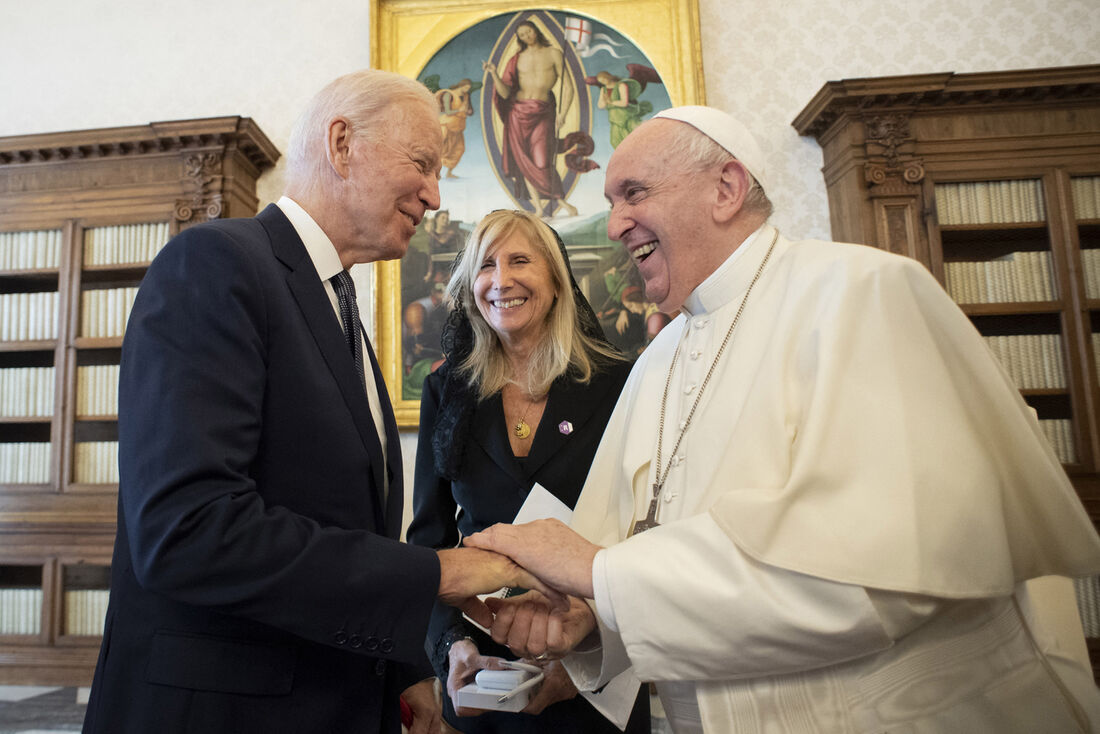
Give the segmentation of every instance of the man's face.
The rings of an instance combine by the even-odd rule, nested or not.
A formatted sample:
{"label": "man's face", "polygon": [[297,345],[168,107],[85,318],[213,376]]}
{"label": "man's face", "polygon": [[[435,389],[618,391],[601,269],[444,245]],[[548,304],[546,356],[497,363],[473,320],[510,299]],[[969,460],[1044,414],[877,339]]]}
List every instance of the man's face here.
{"label": "man's face", "polygon": [[395,259],[404,256],[417,226],[427,210],[437,209],[440,204],[438,184],[442,143],[440,128],[430,111],[419,106],[408,106],[392,112],[377,140],[369,140],[360,135],[351,140],[345,209],[354,233],[352,245],[356,250],[355,262]]}
{"label": "man's face", "polygon": [[663,120],[652,120],[639,127],[620,144],[610,159],[605,180],[605,195],[611,206],[607,236],[622,243],[630,255],[645,283],[646,298],[668,314],[679,309],[689,294],[709,275],[710,267],[701,249],[706,225],[709,221],[708,204],[713,198],[710,177],[707,172],[689,172],[667,152],[672,125],[681,123]]}
{"label": "man's face", "polygon": [[529,47],[534,44],[536,40],[536,36],[534,30],[530,26],[522,25],[517,28],[517,38]]}

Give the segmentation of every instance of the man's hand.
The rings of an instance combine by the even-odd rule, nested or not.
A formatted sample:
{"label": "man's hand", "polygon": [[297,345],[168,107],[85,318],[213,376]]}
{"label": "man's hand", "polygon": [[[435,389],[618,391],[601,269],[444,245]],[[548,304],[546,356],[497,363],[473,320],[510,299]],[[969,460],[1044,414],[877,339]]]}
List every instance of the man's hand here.
{"label": "man's hand", "polygon": [[546,594],[556,608],[565,609],[569,605],[564,596],[549,588],[538,579],[504,555],[474,548],[458,548],[437,551],[440,564],[440,582],[438,597],[442,602],[459,608],[472,619],[488,629],[493,623],[492,615],[482,602],[477,599],[477,595],[494,592],[505,587],[519,587],[538,590]]}
{"label": "man's hand", "polygon": [[478,648],[472,640],[460,640],[452,644],[449,653],[449,668],[447,686],[447,692],[458,716],[475,716],[485,713],[485,709],[469,708],[459,708],[457,697],[459,689],[473,682],[478,671],[483,669],[500,670],[507,669],[502,663],[502,659],[497,657],[480,655]]}
{"label": "man's hand", "polygon": [[[592,562],[600,547],[589,542],[560,521],[553,519],[543,519],[520,525],[498,524],[465,538],[464,545],[496,552],[507,556],[539,578],[545,585],[563,593],[590,599],[594,597],[592,577]],[[542,591],[541,587],[522,584],[513,584]]]}
{"label": "man's hand", "polygon": [[435,691],[434,679],[427,679],[411,686],[404,691],[401,696],[411,711],[413,716],[409,734],[437,734],[441,729],[441,720],[442,708]]}
{"label": "man's hand", "polygon": [[547,707],[560,701],[572,699],[579,692],[560,662],[554,661],[544,666],[543,670],[545,677],[536,694],[522,711],[523,713],[535,715],[540,713]]}
{"label": "man's hand", "polygon": [[495,616],[491,629],[492,638],[498,643],[507,645],[517,656],[538,660],[557,659],[571,652],[597,628],[595,617],[588,603],[575,597],[569,597],[569,610],[557,612],[541,594],[532,591],[522,595],[506,599],[490,598],[485,601]]}

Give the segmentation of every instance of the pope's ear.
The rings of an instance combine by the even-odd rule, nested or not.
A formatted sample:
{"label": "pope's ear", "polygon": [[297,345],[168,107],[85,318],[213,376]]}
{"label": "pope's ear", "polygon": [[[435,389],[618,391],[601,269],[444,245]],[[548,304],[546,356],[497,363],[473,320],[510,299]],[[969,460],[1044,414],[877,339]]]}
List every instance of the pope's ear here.
{"label": "pope's ear", "polygon": [[334,172],[342,179],[346,179],[349,173],[350,161],[351,128],[348,120],[342,117],[335,117],[329,123],[326,129],[326,157]]}
{"label": "pope's ear", "polygon": [[752,179],[744,165],[735,159],[732,159],[722,166],[717,184],[717,194],[714,210],[715,219],[720,222],[725,222],[731,219],[740,211],[752,184]]}

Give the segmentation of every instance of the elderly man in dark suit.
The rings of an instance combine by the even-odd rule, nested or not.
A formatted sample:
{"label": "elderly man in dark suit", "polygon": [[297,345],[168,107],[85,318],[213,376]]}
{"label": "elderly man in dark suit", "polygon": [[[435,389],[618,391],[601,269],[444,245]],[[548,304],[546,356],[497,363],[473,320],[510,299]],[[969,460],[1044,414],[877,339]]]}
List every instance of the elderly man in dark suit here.
{"label": "elderly man in dark suit", "polygon": [[376,359],[361,327],[348,268],[354,264],[401,257],[426,210],[438,208],[441,138],[432,95],[418,83],[387,72],[367,70],[338,78],[316,96],[291,134],[286,196],[254,218],[212,222],[189,229],[172,240],[152,264],[137,299],[123,346],[119,406],[120,500],[110,608],[84,729],[88,734],[399,732],[399,695],[413,711],[412,732],[437,731],[440,715],[422,645],[435,598],[486,616],[474,594],[533,580],[500,556],[472,549],[432,550],[401,544],[402,472],[399,437]]}

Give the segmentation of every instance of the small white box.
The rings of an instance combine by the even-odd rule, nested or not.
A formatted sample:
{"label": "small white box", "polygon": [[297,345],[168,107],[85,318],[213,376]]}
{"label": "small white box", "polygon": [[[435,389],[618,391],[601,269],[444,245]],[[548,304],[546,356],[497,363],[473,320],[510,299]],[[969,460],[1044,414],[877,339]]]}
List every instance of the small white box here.
{"label": "small white box", "polygon": [[458,707],[463,708],[472,708],[508,712],[520,712],[527,706],[532,689],[521,691],[503,703],[498,702],[499,698],[508,691],[481,688],[475,682],[465,686],[458,691]]}

